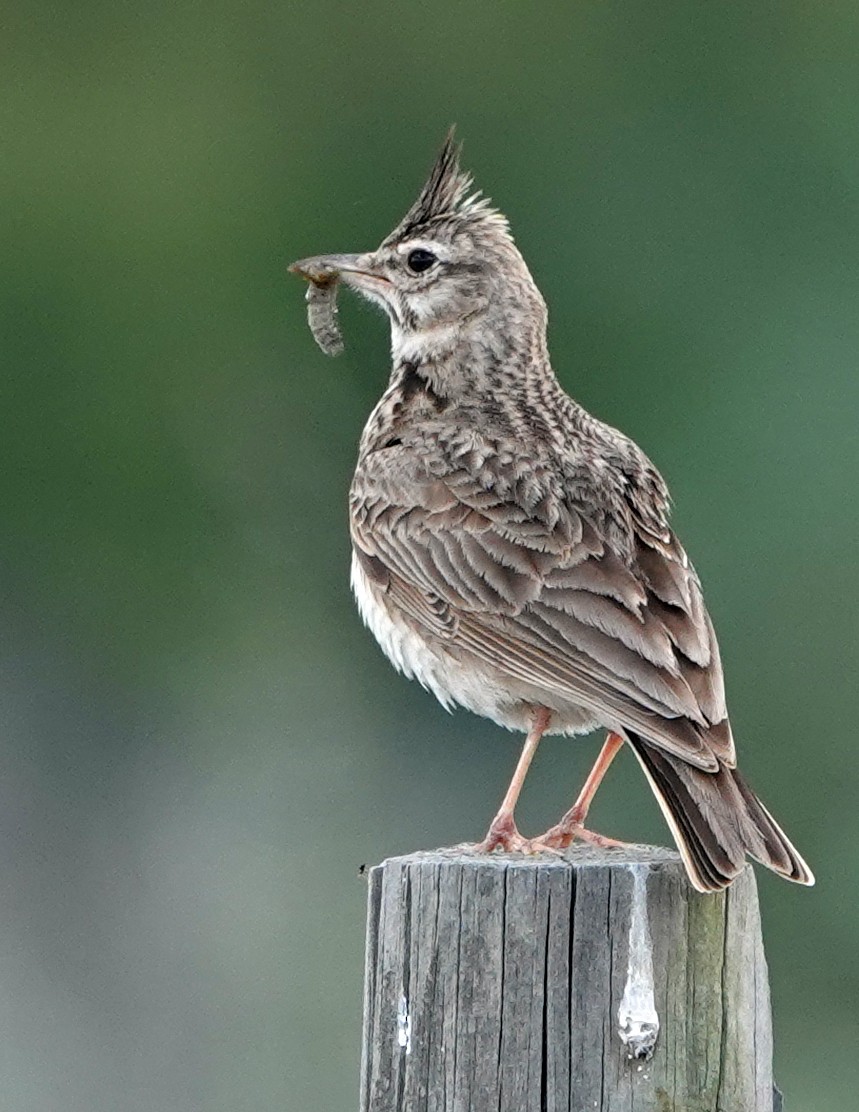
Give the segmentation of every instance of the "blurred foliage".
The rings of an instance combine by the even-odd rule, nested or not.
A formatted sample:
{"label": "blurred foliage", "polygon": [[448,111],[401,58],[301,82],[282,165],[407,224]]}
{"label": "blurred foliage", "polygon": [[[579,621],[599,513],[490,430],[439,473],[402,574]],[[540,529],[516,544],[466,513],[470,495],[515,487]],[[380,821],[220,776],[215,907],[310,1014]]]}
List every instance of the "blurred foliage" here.
{"label": "blurred foliage", "polygon": [[[0,709],[0,1071],[10,1111],[345,1109],[356,1105],[364,892],[356,867],[389,854],[480,836],[515,762],[518,739],[464,713],[450,718],[423,692],[394,674],[358,622],[348,595],[345,496],[361,424],[386,380],[387,334],[381,317],[342,298],[347,355],[331,364],[314,347],[305,326],[302,290],[284,266],[305,253],[372,247],[410,204],[448,124],[456,119],[477,181],[506,212],[552,310],[551,348],[562,381],[586,406],[636,437],[670,478],[678,527],[703,577],[720,632],[742,765],[814,866],[819,886],[808,893],[760,876],[775,1009],[778,1074],[792,1108],[830,1112],[855,1100],[859,791],[855,753],[859,290],[859,15],[854,4],[437,4],[39,3],[5,8],[0,53],[3,114],[0,204],[2,343],[0,474],[3,643]],[[520,815],[526,831],[544,827],[568,805],[595,746],[546,742]],[[638,769],[622,760],[599,797],[595,824],[622,836],[663,841],[668,837]]]}

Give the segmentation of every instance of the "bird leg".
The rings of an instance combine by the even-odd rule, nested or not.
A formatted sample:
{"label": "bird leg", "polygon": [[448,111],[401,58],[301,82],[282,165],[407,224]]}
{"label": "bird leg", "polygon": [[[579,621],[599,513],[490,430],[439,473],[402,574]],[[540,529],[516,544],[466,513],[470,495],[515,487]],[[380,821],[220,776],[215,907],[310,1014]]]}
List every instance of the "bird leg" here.
{"label": "bird leg", "polygon": [[535,841],[548,848],[563,849],[570,845],[576,839],[602,847],[621,846],[625,843],[598,834],[588,830],[583,826],[592,801],[603,778],[617,753],[623,745],[623,738],[618,734],[610,731],[601,751],[574,804],[556,825]]}
{"label": "bird leg", "polygon": [[531,728],[528,733],[512,779],[499,809],[483,841],[473,847],[476,852],[489,853],[498,848],[506,852],[533,852],[537,848],[532,842],[521,835],[515,823],[514,812],[525,778],[539,743],[551,720],[551,710],[541,707],[535,710]]}

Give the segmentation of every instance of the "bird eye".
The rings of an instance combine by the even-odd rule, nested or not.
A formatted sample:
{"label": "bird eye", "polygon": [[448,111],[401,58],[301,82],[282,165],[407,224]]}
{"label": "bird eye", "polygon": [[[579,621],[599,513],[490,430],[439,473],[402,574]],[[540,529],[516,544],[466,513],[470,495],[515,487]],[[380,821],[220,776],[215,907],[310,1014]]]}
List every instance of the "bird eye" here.
{"label": "bird eye", "polygon": [[437,257],[430,251],[422,248],[416,248],[410,252],[407,258],[407,266],[415,273],[421,273],[426,271],[437,261]]}

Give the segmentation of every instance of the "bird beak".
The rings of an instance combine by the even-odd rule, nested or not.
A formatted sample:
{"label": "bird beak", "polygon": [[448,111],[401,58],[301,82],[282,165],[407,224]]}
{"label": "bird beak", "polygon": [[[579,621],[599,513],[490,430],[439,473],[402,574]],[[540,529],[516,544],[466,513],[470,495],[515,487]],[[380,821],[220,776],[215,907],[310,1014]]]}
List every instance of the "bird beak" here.
{"label": "bird beak", "polygon": [[378,289],[378,283],[388,284],[387,279],[380,275],[374,266],[374,257],[372,253],[363,254],[330,254],[301,259],[289,266],[289,271],[317,284],[324,284],[328,281],[340,279],[359,290]]}

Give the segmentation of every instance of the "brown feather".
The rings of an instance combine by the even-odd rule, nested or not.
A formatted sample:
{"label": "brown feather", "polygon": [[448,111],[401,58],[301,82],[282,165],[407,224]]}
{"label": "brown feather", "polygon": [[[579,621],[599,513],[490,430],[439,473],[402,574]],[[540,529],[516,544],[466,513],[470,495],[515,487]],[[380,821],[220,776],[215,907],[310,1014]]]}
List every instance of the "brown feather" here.
{"label": "brown feather", "polygon": [[654,465],[628,437],[593,417],[564,392],[553,373],[546,344],[547,308],[500,214],[473,194],[451,133],[416,201],[396,228],[374,252],[304,260],[304,267],[336,267],[337,279],[382,306],[391,319],[393,363],[389,384],[366,424],[350,496],[353,580],[362,614],[395,665],[430,688],[447,707],[457,702],[514,729],[529,724],[535,706],[551,710],[549,732],[575,734],[601,725],[629,739],[671,826],[694,884],[710,891],[731,883],[748,853],[794,881],[811,882],[807,867],[737,772],[718,646],[696,573],[670,526],[668,489]]}

